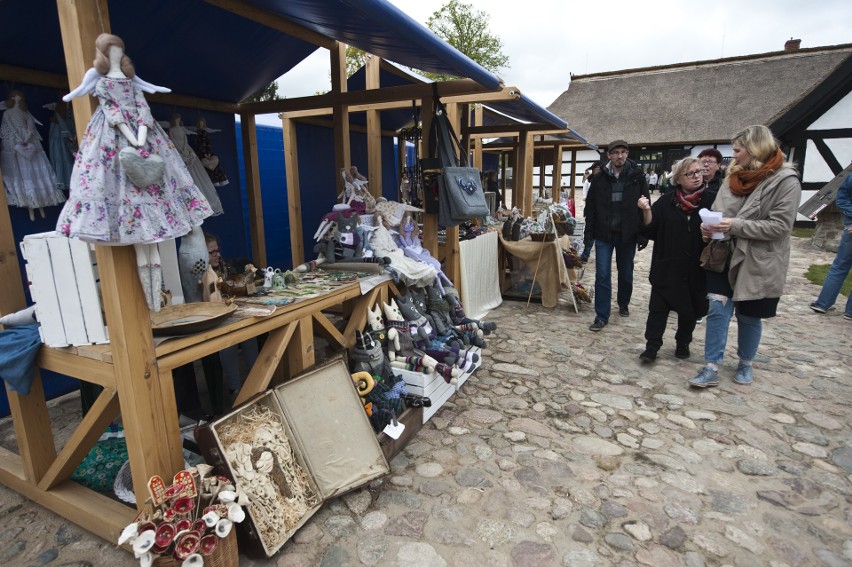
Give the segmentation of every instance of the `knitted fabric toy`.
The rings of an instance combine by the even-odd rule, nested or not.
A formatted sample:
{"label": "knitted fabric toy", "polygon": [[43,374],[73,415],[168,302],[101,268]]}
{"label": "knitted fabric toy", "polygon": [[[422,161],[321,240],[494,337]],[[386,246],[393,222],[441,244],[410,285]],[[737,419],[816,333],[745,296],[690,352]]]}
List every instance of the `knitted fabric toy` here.
{"label": "knitted fabric toy", "polygon": [[396,302],[392,298],[389,304],[382,303],[382,308],[385,315],[385,324],[388,330],[388,356],[392,364],[396,361],[407,361],[411,357],[420,357],[422,364],[440,375],[449,383],[457,383],[457,377],[460,373],[458,369],[444,363],[440,363],[430,355],[416,349],[411,334],[409,324],[402,315]]}
{"label": "knitted fabric toy", "polygon": [[410,299],[403,295],[396,298],[399,311],[408,323],[411,336],[415,346],[424,351],[428,355],[445,364],[458,366],[461,371],[468,371],[479,359],[478,354],[467,351],[462,352],[459,348],[450,347],[443,342],[438,340],[435,332]]}

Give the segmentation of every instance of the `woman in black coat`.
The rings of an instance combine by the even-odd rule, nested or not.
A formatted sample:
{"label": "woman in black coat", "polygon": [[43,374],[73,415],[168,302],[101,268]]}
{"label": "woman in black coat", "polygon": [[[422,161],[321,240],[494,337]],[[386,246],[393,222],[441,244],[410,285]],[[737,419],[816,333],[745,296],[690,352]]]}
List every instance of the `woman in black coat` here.
{"label": "woman in black coat", "polygon": [[701,161],[690,157],[675,163],[671,178],[674,188],[661,196],[652,206],[648,198],[642,196],[637,203],[643,214],[643,226],[639,233],[654,241],[649,279],[652,286],[645,335],[647,348],[639,357],[646,362],[654,362],[660,347],[670,311],[678,313],[675,357],[689,358],[689,346],[697,320],[707,313],[705,274],[699,263],[700,254],[705,245],[700,229],[701,221],[698,210],[712,206],[712,196],[704,191]]}

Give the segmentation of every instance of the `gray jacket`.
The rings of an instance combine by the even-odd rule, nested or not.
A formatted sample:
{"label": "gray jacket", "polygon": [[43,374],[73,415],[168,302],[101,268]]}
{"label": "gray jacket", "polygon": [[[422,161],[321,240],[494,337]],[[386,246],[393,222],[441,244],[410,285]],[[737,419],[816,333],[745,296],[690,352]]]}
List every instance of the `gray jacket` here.
{"label": "gray jacket", "polygon": [[722,212],[724,217],[732,219],[730,234],[737,241],[730,260],[729,281],[734,291],[733,301],[741,301],[768,298],[779,298],[782,294],[789,263],[791,233],[800,199],[801,187],[797,172],[792,165],[786,164],[746,196],[736,196],[731,193],[727,179],[723,182],[711,209]]}

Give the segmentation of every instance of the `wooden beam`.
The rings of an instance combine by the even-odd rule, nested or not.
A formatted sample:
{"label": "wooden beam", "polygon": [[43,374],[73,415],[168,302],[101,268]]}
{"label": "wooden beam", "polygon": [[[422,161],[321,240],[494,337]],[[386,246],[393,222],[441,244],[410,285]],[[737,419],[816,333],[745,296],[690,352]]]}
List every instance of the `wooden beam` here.
{"label": "wooden beam", "polygon": [[[459,236],[459,229],[457,225],[451,227],[445,227],[445,250],[444,271],[447,277],[451,280],[461,296],[461,282]],[[445,105],[448,120],[457,134],[461,131],[461,115],[458,103],[453,103]],[[466,160],[468,156],[464,155],[460,158]]]}
{"label": "wooden beam", "polygon": [[[484,167],[483,163],[482,142],[482,138],[474,138],[473,159],[473,166],[479,168],[481,171]],[[482,124],[484,113],[484,107],[480,104],[474,106],[474,117],[473,126],[481,126]],[[469,134],[467,138],[471,139]]]}
{"label": "wooden beam", "polygon": [[21,458],[5,448],[0,448],[0,482],[24,496],[109,542],[115,542],[124,527],[131,523],[136,514],[134,509],[114,499],[105,496],[71,481],[67,481],[48,492],[42,490],[25,478]]}
{"label": "wooden beam", "polygon": [[[414,99],[424,99],[432,96],[432,83],[417,84],[386,87],[380,89],[346,92],[337,92],[333,88],[332,92],[321,95],[239,104],[239,113],[246,112],[256,114],[262,114],[308,110],[318,108],[333,107],[340,104],[351,105],[362,105],[398,101],[410,101]],[[438,97],[443,97],[462,94],[472,94],[492,92],[470,79],[457,79],[437,83]]]}
{"label": "wooden beam", "polygon": [[313,317],[309,314],[293,323],[297,328],[289,345],[287,360],[286,359],[287,368],[290,378],[295,375],[314,365],[315,361],[315,355],[313,339]]}
{"label": "wooden beam", "polygon": [[495,92],[486,92],[471,94],[452,95],[448,96],[442,96],[441,99],[445,104],[454,103],[485,103],[492,102],[515,101],[520,99],[521,94],[516,87],[505,87],[500,90]]}
{"label": "wooden beam", "polygon": [[[380,112],[375,109],[366,110],[367,140],[367,176],[369,180],[368,190],[375,197],[382,197],[383,181],[381,146],[381,129]],[[366,62],[365,71],[365,83],[368,90],[380,89],[380,58],[376,56],[369,56]]]}
{"label": "wooden beam", "polygon": [[[343,102],[337,102],[333,107],[334,135],[333,133],[337,195],[344,190],[344,181],[340,173],[344,168],[348,169],[351,165],[349,119],[348,106]],[[337,41],[330,51],[331,63],[332,92],[338,95],[347,92],[346,58],[345,60],[346,45]]]}
{"label": "wooden beam", "polygon": [[69,90],[68,80],[66,76],[61,74],[40,71],[4,64],[0,64],[0,80],[9,82],[40,86],[65,90]]}
{"label": "wooden beam", "polygon": [[562,164],[562,150],[561,145],[553,148],[553,162],[554,162],[552,174],[551,194],[554,202],[558,202],[560,198],[561,190]]}
{"label": "wooden beam", "polygon": [[296,320],[284,326],[276,328],[270,332],[243,386],[240,390],[234,402],[235,407],[241,404],[256,394],[266,390],[298,325]]}
{"label": "wooden beam", "polygon": [[248,207],[248,214],[250,229],[253,262],[258,266],[262,267],[267,265],[267,261],[262,200],[262,190],[260,182],[257,139],[255,115],[243,114],[241,118],[241,127]]}
{"label": "wooden beam", "polygon": [[[327,128],[333,128],[334,124],[333,120],[318,118],[312,118],[308,118],[294,119],[294,122],[305,124],[310,124]],[[350,132],[354,132],[367,133],[367,127],[356,124],[350,124]],[[381,130],[381,136],[393,137],[396,136],[397,132],[389,130]],[[283,113],[281,117],[286,117]]]}
{"label": "wooden beam", "polygon": [[[417,152],[418,158],[429,157],[429,143],[432,133],[432,122],[434,119],[434,101],[430,93],[423,98],[421,109],[422,136]],[[428,214],[424,212],[422,216],[423,220],[423,226],[422,243],[423,247],[427,249],[434,258],[439,259],[437,234],[438,228],[437,215],[433,214]]]}
{"label": "wooden beam", "polygon": [[57,349],[44,347],[40,351],[36,363],[39,367],[63,374],[108,388],[115,389],[115,377],[112,364],[74,354]]}
{"label": "wooden beam", "polygon": [[234,0],[204,0],[208,3],[215,6],[278,31],[321,47],[331,49],[334,45],[334,40],[295,23],[270,11],[254,6],[250,3]]}
{"label": "wooden beam", "polygon": [[331,342],[335,343],[339,346],[344,348],[348,347],[344,336],[333,324],[323,312],[316,312],[312,314],[314,322],[314,329]]}
{"label": "wooden beam", "polygon": [[305,262],[305,254],[303,236],[301,198],[299,175],[296,124],[292,119],[284,118],[282,123],[285,169],[285,175],[287,186],[288,210],[290,237],[291,257],[294,267]]}
{"label": "wooden beam", "polygon": [[575,210],[576,208],[575,191],[576,183],[577,161],[576,159],[577,155],[576,151],[571,151],[572,155],[570,175],[570,184],[569,197],[575,204]]}
{"label": "wooden beam", "polygon": [[[488,138],[507,137],[517,136],[521,133],[526,132],[534,132],[535,134],[546,135],[551,134],[553,135],[569,133],[564,129],[554,129],[552,125],[540,124],[535,123],[529,124],[517,123],[515,124],[506,124],[470,127],[466,133],[473,137],[484,137]],[[571,140],[566,140],[560,143],[570,144],[575,142]]]}
{"label": "wooden beam", "polygon": [[42,379],[39,371],[35,368],[35,378],[31,386],[30,393],[25,396],[12,391],[7,387],[6,391],[17,441],[23,464],[25,476],[29,482],[36,483],[43,477],[56,457],[56,451],[48,413],[46,403]]}
{"label": "wooden beam", "polygon": [[107,427],[119,413],[119,405],[115,390],[103,389],[95,402],[83,418],[47,472],[38,483],[39,488],[46,491],[51,489],[61,482],[68,480],[73,472],[86,456]]}
{"label": "wooden beam", "polygon": [[515,176],[513,188],[516,188],[520,192],[519,199],[517,202],[523,216],[527,217],[532,215],[532,170],[534,150],[533,143],[533,134],[530,132],[524,132],[519,137],[518,164],[518,170]]}
{"label": "wooden beam", "polygon": [[151,102],[194,109],[205,110],[230,114],[239,114],[239,104],[234,102],[220,101],[176,93],[146,93],[145,98]]}

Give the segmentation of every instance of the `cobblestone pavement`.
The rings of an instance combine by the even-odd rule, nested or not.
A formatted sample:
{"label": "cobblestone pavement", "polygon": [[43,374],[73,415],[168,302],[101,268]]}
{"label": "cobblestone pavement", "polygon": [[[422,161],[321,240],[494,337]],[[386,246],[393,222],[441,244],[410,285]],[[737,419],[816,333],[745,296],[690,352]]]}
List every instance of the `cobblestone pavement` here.
{"label": "cobblestone pavement", "polygon": [[[594,316],[589,305],[576,315],[563,298],[556,309],[508,301],[490,315],[500,326],[490,343],[482,367],[392,462],[392,474],[363,489],[328,502],[272,560],[242,560],[246,566],[346,565],[463,566],[748,566],[852,566],[852,438],[850,428],[852,324],[837,310],[819,316],[806,307],[819,290],[802,276],[810,263],[830,261],[834,255],[811,249],[806,240],[794,239],[792,263],[778,318],[766,322],[753,386],[734,385],[735,340],[730,340],[719,388],[692,391],[685,383],[702,364],[703,326],[697,328],[690,360],[673,357],[673,318],[656,364],[641,364],[650,250],[637,254],[636,288],[629,319],[615,316],[601,333],[587,330]],[[0,565],[118,566],[135,564],[131,556],[0,486]],[[58,422],[67,427],[74,411],[54,408]],[[583,281],[591,285],[594,276],[589,270]]]}

